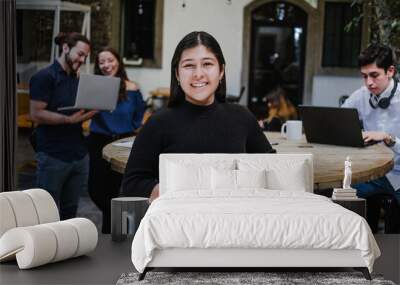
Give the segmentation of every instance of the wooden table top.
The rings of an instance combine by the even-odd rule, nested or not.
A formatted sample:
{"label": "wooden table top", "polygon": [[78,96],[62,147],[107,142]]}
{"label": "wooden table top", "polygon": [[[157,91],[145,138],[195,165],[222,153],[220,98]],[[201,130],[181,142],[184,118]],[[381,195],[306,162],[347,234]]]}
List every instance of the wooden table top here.
{"label": "wooden table top", "polygon": [[[314,173],[314,189],[338,188],[341,187],[343,178],[344,168],[344,162],[349,155],[352,161],[352,183],[364,182],[381,177],[386,173],[391,170],[394,164],[393,157],[393,152],[383,144],[377,144],[363,148],[346,147],[340,146],[317,144],[307,143],[304,136],[301,141],[288,141],[278,133],[268,132],[266,136],[278,153],[309,153],[313,154]],[[123,173],[129,156],[130,148],[108,144],[103,149],[103,158],[111,163],[111,168],[118,172]],[[128,140],[126,138],[116,142],[123,142]]]}

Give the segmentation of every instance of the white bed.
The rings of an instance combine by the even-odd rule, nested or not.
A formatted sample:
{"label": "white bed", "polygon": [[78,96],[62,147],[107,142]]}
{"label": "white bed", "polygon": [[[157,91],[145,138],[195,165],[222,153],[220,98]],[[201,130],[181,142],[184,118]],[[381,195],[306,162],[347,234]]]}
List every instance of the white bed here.
{"label": "white bed", "polygon": [[132,262],[143,278],[148,269],[156,267],[342,267],[360,268],[368,279],[372,270],[374,260],[381,254],[366,221],[358,215],[332,202],[326,197],[312,194],[313,180],[312,155],[248,154],[162,154],[160,158],[160,196],[149,208],[139,227],[132,244]]}

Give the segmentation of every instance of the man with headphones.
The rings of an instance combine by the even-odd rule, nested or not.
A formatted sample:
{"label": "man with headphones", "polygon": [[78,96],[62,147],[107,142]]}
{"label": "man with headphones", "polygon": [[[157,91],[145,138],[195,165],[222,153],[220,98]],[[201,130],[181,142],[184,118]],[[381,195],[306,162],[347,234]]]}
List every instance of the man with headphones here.
{"label": "man with headphones", "polygon": [[[371,141],[381,141],[394,152],[394,168],[385,176],[369,182],[352,185],[352,187],[356,188],[358,197],[367,198],[371,198],[379,194],[384,194],[397,198],[393,201],[400,205],[400,88],[395,76],[396,72],[393,52],[391,48],[385,45],[379,44],[371,44],[359,56],[358,61],[365,86],[355,91],[345,102],[341,107],[357,109],[364,128],[363,137],[366,142]],[[373,231],[377,230],[379,215],[379,210],[372,214],[367,208],[367,219]],[[399,222],[400,216],[394,218]]]}

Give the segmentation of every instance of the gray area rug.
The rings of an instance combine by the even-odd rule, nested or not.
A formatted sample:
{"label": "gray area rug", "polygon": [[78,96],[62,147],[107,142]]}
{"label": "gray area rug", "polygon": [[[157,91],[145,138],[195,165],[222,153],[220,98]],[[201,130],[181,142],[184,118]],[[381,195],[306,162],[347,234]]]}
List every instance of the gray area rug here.
{"label": "gray area rug", "polygon": [[396,285],[392,281],[384,280],[382,276],[378,275],[372,275],[373,281],[366,280],[361,272],[148,272],[144,280],[138,281],[139,273],[132,273],[122,274],[115,285],[136,285],[155,284],[159,285],[168,284],[174,285],[195,284],[211,284],[215,285],[220,284],[224,285],[261,284],[282,284],[286,285],[299,284],[326,284],[330,285],[363,284]]}

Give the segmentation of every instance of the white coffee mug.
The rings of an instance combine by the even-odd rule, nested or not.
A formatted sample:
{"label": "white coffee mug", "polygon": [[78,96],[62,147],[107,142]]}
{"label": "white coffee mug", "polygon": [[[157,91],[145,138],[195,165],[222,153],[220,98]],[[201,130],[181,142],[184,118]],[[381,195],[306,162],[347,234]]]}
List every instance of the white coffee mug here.
{"label": "white coffee mug", "polygon": [[281,126],[281,135],[289,140],[300,140],[302,137],[302,121],[298,120],[289,120]]}

